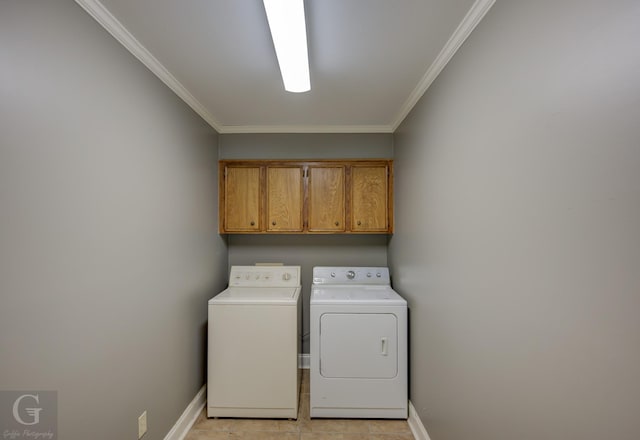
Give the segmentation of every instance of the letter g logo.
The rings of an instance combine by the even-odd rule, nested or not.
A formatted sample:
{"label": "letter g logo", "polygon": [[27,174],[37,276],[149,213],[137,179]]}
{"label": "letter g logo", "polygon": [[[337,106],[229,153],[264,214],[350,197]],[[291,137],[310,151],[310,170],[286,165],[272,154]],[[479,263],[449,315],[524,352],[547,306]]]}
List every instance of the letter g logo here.
{"label": "letter g logo", "polygon": [[39,404],[39,395],[24,394],[19,397],[14,403],[13,408],[13,415],[15,420],[20,424],[28,426],[38,424],[40,420],[39,415],[43,408],[36,407],[30,408],[25,408],[25,412],[32,418],[31,422],[24,421],[20,415],[19,407],[23,399],[28,398],[32,398],[36,404]]}

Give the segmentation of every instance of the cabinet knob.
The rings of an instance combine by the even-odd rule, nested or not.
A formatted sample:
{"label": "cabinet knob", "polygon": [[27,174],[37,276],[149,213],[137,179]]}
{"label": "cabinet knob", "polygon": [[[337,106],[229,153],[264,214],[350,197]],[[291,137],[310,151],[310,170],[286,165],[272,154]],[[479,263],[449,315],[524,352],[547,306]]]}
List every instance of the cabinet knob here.
{"label": "cabinet knob", "polygon": [[254,226],[255,224],[254,220],[253,222],[252,220],[250,223],[251,226]]}
{"label": "cabinet knob", "polygon": [[335,226],[339,226],[339,222],[337,220],[335,223]]}
{"label": "cabinet knob", "polygon": [[276,221],[272,221],[272,225],[275,226],[276,225]]}
{"label": "cabinet knob", "polygon": [[361,221],[357,221],[357,225],[361,225]]}

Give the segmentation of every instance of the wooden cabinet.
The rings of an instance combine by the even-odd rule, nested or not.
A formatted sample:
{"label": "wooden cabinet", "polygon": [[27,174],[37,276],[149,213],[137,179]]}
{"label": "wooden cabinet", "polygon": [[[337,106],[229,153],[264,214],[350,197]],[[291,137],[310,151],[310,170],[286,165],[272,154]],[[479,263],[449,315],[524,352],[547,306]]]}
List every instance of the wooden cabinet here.
{"label": "wooden cabinet", "polygon": [[389,206],[388,167],[383,164],[376,166],[361,166],[355,165],[351,167],[351,212],[352,222],[351,227],[353,231],[357,231],[386,232],[389,227]]}
{"label": "wooden cabinet", "polygon": [[267,210],[267,221],[266,230],[270,232],[303,232],[303,168],[300,166],[266,166],[267,174],[266,173],[267,186],[266,200]]}
{"label": "wooden cabinet", "polygon": [[224,204],[221,211],[224,228],[228,232],[258,232],[262,229],[261,218],[261,167],[257,166],[229,166],[224,168]]}
{"label": "wooden cabinet", "polygon": [[228,160],[220,161],[219,207],[220,213],[219,233],[297,233],[306,234],[361,233],[389,234],[393,232],[393,183],[392,161],[387,159],[361,160]]}
{"label": "wooden cabinet", "polygon": [[326,166],[321,166],[313,165],[308,167],[308,190],[309,204],[308,227],[308,232],[345,232],[345,167],[340,165]]}

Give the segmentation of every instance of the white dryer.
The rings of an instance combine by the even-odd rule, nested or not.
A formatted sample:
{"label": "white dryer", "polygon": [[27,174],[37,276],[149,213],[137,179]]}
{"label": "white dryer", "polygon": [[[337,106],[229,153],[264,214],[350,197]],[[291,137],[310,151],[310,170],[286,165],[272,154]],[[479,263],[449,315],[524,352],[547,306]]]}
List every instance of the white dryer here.
{"label": "white dryer", "polygon": [[301,338],[301,292],[300,266],[233,266],[230,272],[229,287],[210,300],[208,304],[208,354],[207,417],[297,418],[300,375],[298,368],[298,356]]}
{"label": "white dryer", "polygon": [[310,304],[310,337],[311,343],[310,362],[310,417],[359,418],[393,418],[406,419],[408,415],[408,385],[407,302],[391,288],[388,267],[314,267]]}

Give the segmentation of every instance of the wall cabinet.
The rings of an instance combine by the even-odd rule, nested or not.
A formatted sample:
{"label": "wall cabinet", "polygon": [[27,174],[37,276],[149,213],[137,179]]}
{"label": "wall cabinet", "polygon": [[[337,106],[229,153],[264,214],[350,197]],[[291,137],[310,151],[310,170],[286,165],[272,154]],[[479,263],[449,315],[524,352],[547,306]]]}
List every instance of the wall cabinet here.
{"label": "wall cabinet", "polygon": [[220,222],[219,227],[220,233],[262,234],[269,233],[327,234],[338,233],[393,233],[393,176],[392,161],[385,159],[370,160],[315,160],[311,161],[291,160],[220,160],[219,203]]}
{"label": "wall cabinet", "polygon": [[266,166],[266,181],[267,191],[266,195],[267,213],[267,221],[266,230],[269,232],[303,232],[303,168],[300,166]]}
{"label": "wall cabinet", "polygon": [[224,197],[225,202],[224,209],[224,219],[225,229],[229,232],[259,232],[263,227],[260,214],[261,196],[261,166],[234,166],[225,169],[225,174]]}
{"label": "wall cabinet", "polygon": [[340,165],[313,165],[308,167],[308,197],[309,201],[308,224],[308,228],[309,232],[345,232],[345,167]]}
{"label": "wall cabinet", "polygon": [[376,232],[386,232],[389,227],[388,213],[390,209],[389,186],[389,181],[386,177],[389,169],[383,164],[378,165],[355,165],[351,167],[351,204],[352,230],[359,232],[363,231]]}

